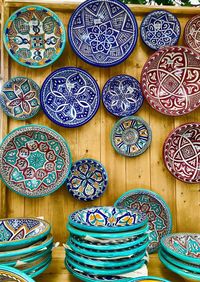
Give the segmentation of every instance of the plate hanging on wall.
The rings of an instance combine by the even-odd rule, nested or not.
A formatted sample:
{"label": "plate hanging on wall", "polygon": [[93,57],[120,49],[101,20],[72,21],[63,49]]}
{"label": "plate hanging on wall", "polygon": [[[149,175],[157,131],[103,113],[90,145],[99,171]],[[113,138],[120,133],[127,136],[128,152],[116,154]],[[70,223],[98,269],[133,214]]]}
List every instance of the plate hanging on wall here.
{"label": "plate hanging on wall", "polygon": [[184,30],[184,40],[186,45],[195,51],[199,53],[200,53],[200,15],[197,15],[195,16],[187,22],[187,23]]}

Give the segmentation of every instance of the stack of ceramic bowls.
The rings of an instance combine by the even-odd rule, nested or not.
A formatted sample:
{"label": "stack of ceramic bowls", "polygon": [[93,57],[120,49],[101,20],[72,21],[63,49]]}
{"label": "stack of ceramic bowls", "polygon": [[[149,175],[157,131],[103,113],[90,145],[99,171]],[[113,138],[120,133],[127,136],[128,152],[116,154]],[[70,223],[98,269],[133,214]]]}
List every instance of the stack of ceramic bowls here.
{"label": "stack of ceramic bowls", "polygon": [[3,266],[14,267],[31,277],[34,277],[42,273],[49,265],[52,257],[53,237],[50,233],[51,228],[49,223],[43,220],[36,218],[10,218],[6,219],[0,219],[0,265]]}
{"label": "stack of ceramic bowls", "polygon": [[159,251],[159,257],[162,263],[170,270],[181,276],[185,279],[200,281],[200,234],[194,233],[175,233],[177,234],[172,234],[165,237],[161,240],[161,247]]}
{"label": "stack of ceramic bowls", "polygon": [[67,269],[75,276],[84,281],[110,281],[109,278],[113,281],[130,281],[130,277],[137,275],[147,276],[147,267],[146,267],[148,256],[146,251],[149,243],[148,234],[148,221],[146,215],[143,214],[137,211],[132,211],[128,209],[121,209],[110,206],[102,206],[100,207],[92,207],[76,211],[69,216],[69,220],[67,228],[70,233],[70,236],[65,246],[66,252],[65,264]]}

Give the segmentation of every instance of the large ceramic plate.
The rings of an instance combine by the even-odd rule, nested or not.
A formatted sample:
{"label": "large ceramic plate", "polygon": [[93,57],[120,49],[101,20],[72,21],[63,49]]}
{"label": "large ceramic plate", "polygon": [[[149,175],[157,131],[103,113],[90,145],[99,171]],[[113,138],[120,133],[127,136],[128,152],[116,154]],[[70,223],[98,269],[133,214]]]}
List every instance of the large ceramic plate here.
{"label": "large ceramic plate", "polygon": [[23,272],[11,267],[3,266],[1,264],[0,269],[0,281],[17,282],[34,282],[34,280],[24,273]]}
{"label": "large ceramic plate", "polygon": [[81,4],[72,15],[69,22],[68,29],[69,41],[75,53],[86,62],[93,65],[103,67],[108,67],[116,65],[124,61],[132,52],[136,44],[138,33],[137,23],[134,15],[126,5],[117,0],[88,0]]}
{"label": "large ceramic plate", "polygon": [[57,70],[53,72],[47,77],[43,83],[40,94],[41,105],[47,117],[57,124],[64,127],[77,127],[82,125],[88,122],[96,113],[99,107],[100,103],[100,91],[97,83],[93,77],[87,72],[79,68],[73,67],[64,67]]}
{"label": "large ceramic plate", "polygon": [[21,195],[29,197],[39,197],[47,195],[54,192],[56,190],[64,183],[70,171],[71,165],[71,157],[69,148],[63,137],[53,130],[45,126],[37,125],[26,125],[18,128],[14,130],[5,137],[0,147],[0,172],[3,180],[10,189]]}
{"label": "large ceramic plate", "polygon": [[145,97],[150,106],[159,112],[166,115],[173,116],[180,116],[191,112],[200,106],[200,56],[187,47],[175,46],[173,47],[166,47],[162,48],[151,56],[147,61],[142,70],[141,79],[142,90]]}
{"label": "large ceramic plate", "polygon": [[44,67],[51,64],[60,57],[64,49],[66,42],[66,37],[65,30],[64,26],[58,16],[52,11],[44,7],[38,6],[26,6],[14,12],[7,21],[4,28],[4,32],[3,36],[4,44],[9,54],[15,61],[24,66],[32,68],[39,68]]}
{"label": "large ceramic plate", "polygon": [[193,49],[195,51],[199,53],[200,53],[200,15],[197,15],[195,16],[187,22],[187,23],[184,30],[184,36],[185,44],[189,47]]}
{"label": "large ceramic plate", "polygon": [[164,144],[163,149],[163,155],[165,164],[168,169],[173,176],[182,181],[189,183],[200,183],[200,154],[199,150],[200,142],[200,123],[190,123],[181,125],[172,131],[167,138]]}
{"label": "large ceramic plate", "polygon": [[162,237],[171,233],[172,225],[172,219],[170,210],[167,204],[162,197],[155,193],[151,191],[143,189],[135,189],[137,190],[132,190],[125,193],[116,201],[115,206],[119,208],[127,208],[132,210],[136,210],[145,213],[147,216],[150,229],[149,236],[150,243],[148,247],[148,252],[151,253],[157,250],[160,245],[160,241]]}

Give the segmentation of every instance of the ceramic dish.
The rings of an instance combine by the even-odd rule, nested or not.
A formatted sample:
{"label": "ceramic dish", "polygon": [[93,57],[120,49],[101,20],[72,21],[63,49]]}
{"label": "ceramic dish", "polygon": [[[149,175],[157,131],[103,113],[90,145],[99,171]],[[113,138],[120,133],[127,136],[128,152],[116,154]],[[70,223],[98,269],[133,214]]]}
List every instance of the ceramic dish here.
{"label": "ceramic dish", "polygon": [[181,125],[172,131],[168,136],[165,141],[163,148],[163,154],[164,162],[167,168],[172,175],[178,179],[184,182],[191,183],[200,183],[200,164],[199,143],[200,127],[200,123],[193,122],[195,123],[189,123]]}
{"label": "ceramic dish", "polygon": [[80,210],[73,213],[69,216],[69,224],[77,228],[84,230],[102,232],[120,232],[133,230],[141,227],[147,224],[147,218],[144,214],[126,209],[121,209],[110,206],[102,206],[98,207],[93,207]]}
{"label": "ceramic dish", "polygon": [[124,156],[133,157],[135,157],[145,152],[150,145],[152,137],[152,132],[150,127],[142,118],[134,116],[128,116],[130,117],[125,117],[116,122],[112,130],[111,135],[111,142],[114,149],[120,154]]}
{"label": "ceramic dish", "polygon": [[40,95],[40,100],[42,108],[44,112],[50,120],[57,124],[61,126],[66,127],[72,128],[80,126],[86,123],[92,119],[96,113],[99,107],[100,103],[100,92],[99,87],[95,79],[87,72],[79,68],[73,67],[65,67],[56,70],[51,73],[45,80],[42,85]]}
{"label": "ceramic dish", "polygon": [[143,68],[141,76],[141,83],[143,94],[152,108],[163,114],[171,116],[180,116],[191,112],[200,106],[200,56],[187,47],[175,46],[173,47],[166,47],[162,48],[151,56],[147,61]]}
{"label": "ceramic dish", "polygon": [[35,6],[26,6],[14,12],[7,21],[4,27],[4,31],[3,36],[4,44],[10,56],[18,63],[24,66],[32,68],[39,68],[47,66],[51,64],[57,60],[60,56],[65,48],[66,40],[65,28],[58,16],[52,11],[44,7],[33,5]]}
{"label": "ceramic dish", "polygon": [[200,15],[196,15],[188,21],[185,27],[184,32],[184,40],[186,45],[195,51],[199,53],[200,53],[200,19]]}
{"label": "ceramic dish", "polygon": [[46,265],[41,266],[36,269],[31,271],[31,272],[28,273],[29,276],[33,278],[38,276],[44,272],[50,265],[51,264],[51,260],[50,259],[48,263],[46,263]]}
{"label": "ceramic dish", "polygon": [[21,120],[25,120],[31,118],[37,114],[40,108],[40,103],[39,99],[40,87],[31,79],[24,77],[13,77],[2,86],[0,94],[0,104],[2,108],[6,115],[15,119]]}
{"label": "ceramic dish", "polygon": [[21,248],[34,243],[34,242],[38,241],[48,235],[50,232],[51,227],[49,223],[43,220],[35,218],[8,218],[6,219],[0,219],[0,234],[1,232],[0,241],[0,251],[7,249],[15,249],[19,246]]}
{"label": "ceramic dish", "polygon": [[69,41],[74,52],[84,61],[95,66],[104,67],[110,67],[121,63],[129,57],[136,45],[138,34],[138,29],[136,20],[134,15],[129,8],[118,0],[88,0],[83,3],[75,10],[70,19],[68,26],[68,31]]}
{"label": "ceramic dish", "polygon": [[19,265],[15,268],[17,268],[25,273],[29,273],[34,270],[44,266],[45,265],[50,261],[52,257],[51,254],[49,254],[45,255],[45,256],[38,259],[30,263],[26,264]]}
{"label": "ceramic dish", "polygon": [[144,100],[139,82],[133,77],[128,75],[117,75],[108,80],[104,86],[102,92],[102,100],[105,107],[110,113],[118,117],[120,117],[129,116],[134,114],[139,110],[142,105]]}
{"label": "ceramic dish", "polygon": [[161,242],[161,246],[166,252],[179,259],[185,261],[183,262],[187,262],[200,265],[200,234],[196,233],[175,233],[162,238]]}
{"label": "ceramic dish", "polygon": [[51,194],[59,188],[65,181],[70,171],[71,165],[71,154],[67,143],[63,137],[53,130],[45,126],[37,125],[27,125],[15,129],[12,131],[4,138],[0,147],[0,170],[2,177],[2,179],[11,190],[23,196],[30,197],[40,197]]}
{"label": "ceramic dish", "polygon": [[68,191],[72,194],[72,196],[79,200],[87,201],[91,201],[98,198],[104,193],[108,183],[108,176],[106,170],[101,163],[93,159],[83,159],[76,162],[72,165],[70,174],[67,180],[67,187]]}
{"label": "ceramic dish", "polygon": [[34,280],[29,277],[29,276],[24,273],[23,272],[11,267],[8,267],[0,265],[0,280],[3,281],[7,281],[12,282],[10,281],[25,282],[34,282]]}
{"label": "ceramic dish", "polygon": [[133,280],[130,281],[135,282],[140,282],[138,281],[143,282],[147,282],[145,281],[152,282],[160,281],[165,282],[170,282],[170,281],[165,279],[151,276],[147,276],[145,277],[139,277]]}
{"label": "ceramic dish", "polygon": [[151,253],[155,252],[160,246],[160,241],[162,237],[171,233],[172,227],[172,218],[170,210],[167,204],[163,198],[157,194],[149,190],[141,189],[137,189],[135,190],[131,190],[125,193],[116,201],[114,205],[119,208],[127,208],[132,210],[136,210],[142,212],[146,214],[148,218],[149,228],[150,228],[149,237],[150,243],[148,247],[148,252]]}
{"label": "ceramic dish", "polygon": [[144,18],[141,24],[140,29],[140,34],[143,41],[147,46],[154,50],[157,50],[163,47],[168,46],[176,45],[179,39],[181,31],[181,27],[178,18],[173,14],[167,11],[163,10],[157,10],[148,14]]}

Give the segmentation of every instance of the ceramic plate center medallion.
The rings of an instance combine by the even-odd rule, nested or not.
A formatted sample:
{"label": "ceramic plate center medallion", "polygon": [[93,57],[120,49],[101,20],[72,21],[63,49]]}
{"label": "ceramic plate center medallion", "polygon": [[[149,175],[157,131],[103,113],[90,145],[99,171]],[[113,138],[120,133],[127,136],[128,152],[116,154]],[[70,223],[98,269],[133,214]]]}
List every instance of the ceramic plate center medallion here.
{"label": "ceramic plate center medallion", "polygon": [[195,51],[199,53],[200,53],[200,15],[196,15],[198,16],[194,16],[190,21],[189,20],[185,27],[184,32],[184,37],[186,45],[191,48]]}

